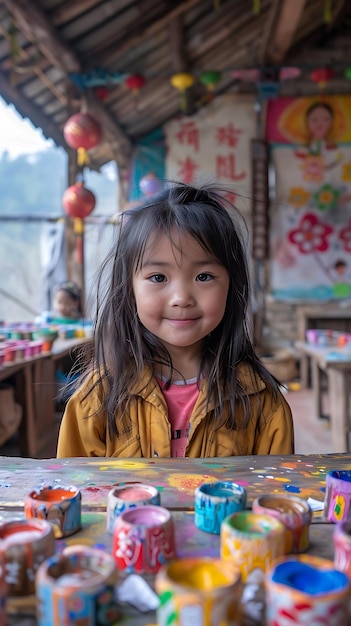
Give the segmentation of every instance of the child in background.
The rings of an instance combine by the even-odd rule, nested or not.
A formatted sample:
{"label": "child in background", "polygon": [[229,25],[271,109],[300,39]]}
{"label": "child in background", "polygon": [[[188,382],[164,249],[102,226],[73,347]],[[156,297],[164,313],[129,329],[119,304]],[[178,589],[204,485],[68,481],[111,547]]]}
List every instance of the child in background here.
{"label": "child in background", "polygon": [[56,315],[68,321],[77,320],[82,319],[83,315],[81,300],[81,290],[73,281],[67,281],[69,282],[62,283],[57,286],[54,298],[53,307]]}
{"label": "child in background", "polygon": [[63,324],[67,323],[72,324],[82,319],[83,315],[81,299],[81,291],[77,284],[72,281],[67,281],[57,285],[54,290],[53,311],[45,311],[34,321],[37,323],[44,323]]}
{"label": "child in background", "polygon": [[211,457],[259,454],[290,454],[295,450],[291,410],[280,390],[279,383],[267,370],[257,356],[251,342],[247,319],[247,308],[250,301],[249,276],[241,230],[243,223],[241,216],[219,191],[208,187],[196,188],[175,182],[165,190],[144,200],[143,204],[122,214],[118,241],[103,265],[99,283],[101,289],[106,270],[111,274],[97,312],[94,336],[94,355],[80,385],[67,404],[60,428],[57,456],[140,457]]}

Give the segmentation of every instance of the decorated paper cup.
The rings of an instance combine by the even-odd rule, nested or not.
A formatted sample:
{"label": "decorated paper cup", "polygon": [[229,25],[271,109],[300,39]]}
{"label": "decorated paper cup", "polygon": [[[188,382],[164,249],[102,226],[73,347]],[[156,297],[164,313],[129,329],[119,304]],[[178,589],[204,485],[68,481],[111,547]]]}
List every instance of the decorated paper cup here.
{"label": "decorated paper cup", "polygon": [[244,583],[252,571],[258,569],[264,572],[268,569],[273,560],[284,554],[285,546],[285,527],[280,521],[271,516],[258,514],[248,511],[243,511],[227,517],[223,522],[221,528],[220,541],[221,559],[230,559],[237,563],[241,572]]}
{"label": "decorated paper cup", "polygon": [[336,568],[346,573],[351,581],[351,519],[336,525],[333,533],[334,553],[334,563]]}
{"label": "decorated paper cup", "polygon": [[122,483],[116,486],[108,492],[107,507],[107,530],[112,533],[116,518],[125,510],[148,504],[149,505],[160,505],[160,497],[159,493],[155,487],[138,482],[132,482],[128,483]]}
{"label": "decorated paper cup", "polygon": [[[169,565],[162,567],[156,575],[155,586],[160,602],[157,612],[157,622],[159,626],[166,626],[171,623],[175,626],[181,626],[185,624],[200,626],[227,624],[234,626],[241,624],[241,609],[240,602],[242,587],[240,572],[237,566],[233,562],[203,557],[199,558],[175,559]],[[170,622],[170,615],[172,615],[172,622]]]}
{"label": "decorated paper cup", "polygon": [[113,533],[113,555],[119,569],[137,573],[156,573],[162,565],[175,557],[175,546],[173,520],[168,510],[159,506],[146,505],[124,511],[115,521]]}
{"label": "decorated paper cup", "polygon": [[328,521],[337,523],[338,522],[345,521],[351,518],[351,471],[343,470],[344,471],[334,470],[327,473],[326,478],[326,487],[324,505],[324,515]]}
{"label": "decorated paper cup", "polygon": [[5,578],[8,595],[21,596],[29,595],[34,593],[34,581],[36,572],[40,564],[55,553],[55,540],[53,531],[51,526],[47,521],[34,519],[32,520],[15,520],[0,524],[0,559],[4,565],[5,571]]}
{"label": "decorated paper cup", "polygon": [[24,504],[24,511],[27,519],[34,518],[44,519],[51,523],[56,538],[66,537],[75,533],[81,529],[81,492],[74,486],[61,486],[44,486],[33,490],[25,497]]}
{"label": "decorated paper cup", "polygon": [[217,482],[205,483],[199,486],[195,491],[195,508],[194,523],[200,530],[219,535],[222,521],[229,515],[236,512],[246,509],[246,492],[244,488],[236,483],[225,481],[219,481]]}
{"label": "decorated paper cup", "polygon": [[332,561],[311,555],[296,555],[282,558],[273,563],[272,567],[266,576],[266,598],[267,626],[284,626],[288,623],[312,626],[319,624],[326,624],[330,626],[349,626],[350,622],[348,611],[348,604],[351,591],[348,576],[344,573],[336,569]]}
{"label": "decorated paper cup", "polygon": [[306,551],[309,545],[309,529],[312,518],[312,511],[307,501],[301,498],[295,496],[263,495],[256,498],[252,504],[252,512],[260,514],[266,514],[274,517],[284,524],[286,531],[285,550],[286,554],[293,553],[300,553]]}
{"label": "decorated paper cup", "polygon": [[65,549],[62,554],[53,556],[42,564],[37,572],[35,582],[38,611],[38,626],[62,626],[66,624],[86,624],[111,626],[117,622],[119,614],[115,598],[114,589],[117,579],[117,570],[112,556],[101,550],[89,547],[76,545]]}

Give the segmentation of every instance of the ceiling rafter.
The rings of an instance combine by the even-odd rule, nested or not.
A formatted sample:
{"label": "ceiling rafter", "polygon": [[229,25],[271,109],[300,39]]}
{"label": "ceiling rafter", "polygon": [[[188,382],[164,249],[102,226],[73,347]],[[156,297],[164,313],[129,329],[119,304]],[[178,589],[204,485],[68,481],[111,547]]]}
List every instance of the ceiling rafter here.
{"label": "ceiling rafter", "polygon": [[[178,3],[177,6],[164,15],[159,19],[154,21],[146,27],[135,27],[136,33],[134,34],[131,33],[120,41],[115,41],[103,51],[99,54],[99,58],[101,65],[106,65],[110,63],[130,49],[139,44],[143,41],[153,36],[168,25],[175,19],[190,9],[202,0],[187,0],[184,2]],[[95,64],[94,56],[86,54],[85,58],[87,70],[92,68]]]}
{"label": "ceiling rafter", "polygon": [[260,53],[260,62],[262,65],[267,64],[281,65],[294,39],[295,34],[307,0],[274,0],[271,7],[267,20],[266,27],[263,35]]}
{"label": "ceiling rafter", "polygon": [[[61,67],[66,74],[81,72],[81,65],[73,50],[64,42],[50,22],[47,17],[32,0],[3,0],[12,14],[16,22],[22,33],[39,48],[52,64]],[[98,116],[104,128],[104,135],[107,140],[120,147],[120,157],[121,165],[125,165],[124,161],[130,157],[132,153],[132,144],[130,139],[109,113],[107,109],[100,104],[92,95],[89,99],[91,109],[95,111]]]}

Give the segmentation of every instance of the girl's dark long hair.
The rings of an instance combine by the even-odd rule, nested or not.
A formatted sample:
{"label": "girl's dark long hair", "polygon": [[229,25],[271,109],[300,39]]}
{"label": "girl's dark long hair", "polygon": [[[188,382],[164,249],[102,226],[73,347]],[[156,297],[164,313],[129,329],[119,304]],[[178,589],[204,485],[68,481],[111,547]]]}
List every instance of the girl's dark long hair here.
{"label": "girl's dark long hair", "polygon": [[[230,430],[238,427],[235,417],[238,402],[243,405],[245,420],[239,427],[246,424],[249,418],[249,407],[248,396],[236,376],[237,368],[240,363],[251,364],[253,382],[258,377],[264,379],[275,395],[278,389],[278,383],[269,373],[260,361],[253,348],[248,325],[248,308],[250,301],[249,275],[245,251],[244,234],[248,240],[245,224],[239,212],[225,200],[224,194],[215,187],[194,188],[185,184],[174,183],[162,192],[146,199],[143,204],[122,214],[117,242],[105,261],[99,274],[97,311],[94,332],[94,355],[88,371],[95,372],[95,382],[89,389],[87,396],[96,385],[104,390],[101,397],[103,408],[107,411],[110,436],[131,427],[127,409],[131,396],[131,389],[140,383],[141,376],[148,367],[153,374],[156,365],[161,363],[168,368],[170,384],[173,371],[171,357],[158,338],[145,328],[139,321],[132,287],[134,274],[140,269],[146,245],[151,235],[172,237],[172,231],[174,227],[191,235],[203,248],[211,253],[228,272],[230,281],[224,316],[217,328],[208,336],[204,338],[198,379],[206,379],[208,394],[207,400],[214,401],[213,419],[217,420],[218,427],[223,423],[224,407],[229,402],[231,415],[225,422]],[[110,278],[104,283],[106,272]],[[116,414],[122,417],[116,423]]]}

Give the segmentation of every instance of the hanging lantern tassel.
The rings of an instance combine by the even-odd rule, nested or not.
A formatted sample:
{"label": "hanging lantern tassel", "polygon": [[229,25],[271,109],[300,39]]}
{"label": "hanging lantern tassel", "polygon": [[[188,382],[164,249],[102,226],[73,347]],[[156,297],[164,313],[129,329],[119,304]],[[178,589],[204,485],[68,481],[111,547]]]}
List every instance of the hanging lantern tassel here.
{"label": "hanging lantern tassel", "polygon": [[171,82],[172,86],[179,90],[180,94],[180,107],[183,112],[187,111],[186,110],[186,90],[190,88],[194,83],[194,78],[191,73],[184,72],[180,72],[175,74],[171,76]]}
{"label": "hanging lantern tassel", "polygon": [[261,4],[260,0],[253,0],[253,12],[255,16],[259,15],[260,13],[261,8]]}
{"label": "hanging lantern tassel", "polygon": [[74,218],[74,231],[76,239],[76,255],[78,264],[81,265],[83,264],[83,244],[84,226],[84,222],[82,218]]}
{"label": "hanging lantern tassel", "polygon": [[324,22],[326,23],[330,23],[332,19],[332,0],[325,0],[324,9]]}

